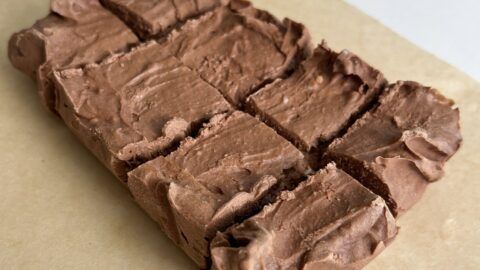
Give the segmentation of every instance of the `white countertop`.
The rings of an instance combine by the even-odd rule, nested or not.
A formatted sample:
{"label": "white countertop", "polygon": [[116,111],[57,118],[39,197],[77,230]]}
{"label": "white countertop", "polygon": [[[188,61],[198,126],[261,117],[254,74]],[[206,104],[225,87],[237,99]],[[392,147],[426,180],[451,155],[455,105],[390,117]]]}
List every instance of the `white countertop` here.
{"label": "white countertop", "polygon": [[480,81],[480,28],[480,0],[458,0],[454,1],[440,0],[405,0],[399,1],[377,0],[345,0],[360,9],[419,46],[455,66]]}

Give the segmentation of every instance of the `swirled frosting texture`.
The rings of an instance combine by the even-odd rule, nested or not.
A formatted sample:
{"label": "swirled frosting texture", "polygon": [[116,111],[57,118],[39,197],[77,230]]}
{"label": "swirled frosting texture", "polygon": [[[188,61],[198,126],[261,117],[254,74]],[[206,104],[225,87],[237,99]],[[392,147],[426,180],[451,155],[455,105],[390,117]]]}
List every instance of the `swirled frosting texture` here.
{"label": "swirled frosting texture", "polygon": [[265,120],[275,126],[280,133],[292,140],[305,151],[309,151],[326,141],[333,139],[342,130],[346,127],[352,117],[360,113],[376,98],[386,85],[386,81],[379,71],[371,67],[357,56],[347,51],[343,51],[339,54],[330,50],[326,45],[322,43],[315,51],[313,56],[300,65],[293,75],[286,79],[275,81],[250,97],[248,102],[251,109]]}
{"label": "swirled frosting texture", "polygon": [[141,166],[130,173],[129,186],[137,201],[147,209],[151,209],[150,214],[159,220],[168,235],[202,266],[206,265],[205,258],[209,256],[208,246],[216,231],[225,229],[239,219],[255,210],[276,190],[290,184],[292,171],[303,174],[306,169],[301,152],[260,121],[242,112],[235,112],[231,115],[214,117],[210,124],[205,127],[197,138],[184,141],[179,148],[168,156],[158,158]]}
{"label": "swirled frosting texture", "polygon": [[113,56],[102,63],[89,65],[83,69],[67,70],[55,73],[59,94],[59,104],[57,109],[65,121],[86,143],[117,175],[125,180],[125,172],[117,171],[114,165],[116,161],[132,162],[151,159],[171,146],[175,142],[189,135],[190,131],[217,114],[229,111],[231,107],[218,91],[205,82],[195,73],[166,51],[163,45],[151,41],[134,49],[126,54]]}
{"label": "swirled frosting texture", "polygon": [[159,0],[155,1],[135,0],[101,0],[102,3],[116,14],[131,27],[139,35],[144,38],[165,34],[168,30],[180,23],[185,21],[190,18],[200,15],[222,4],[226,0]]}
{"label": "swirled frosting texture", "polygon": [[267,206],[258,214],[216,236],[211,245],[213,269],[220,270],[262,270],[313,269],[317,270],[346,269],[360,269],[381,252],[390,241],[396,236],[397,230],[394,219],[384,201],[331,163],[327,168],[319,172],[298,186],[295,190],[282,193],[276,202]]}
{"label": "swirled frosting texture", "polygon": [[[350,128],[345,136],[334,141],[328,148],[327,158],[335,160],[360,180],[384,196],[395,214],[404,212],[419,200],[427,184],[437,180],[442,177],[444,164],[459,148],[462,141],[459,124],[459,112],[452,101],[444,97],[436,90],[411,82],[399,82],[390,86],[386,93],[380,98],[380,103],[377,108],[363,116]],[[357,167],[363,166],[365,170]]]}
{"label": "swirled frosting texture", "polygon": [[220,90],[229,101],[240,107],[248,95],[255,91],[265,83],[285,75],[286,72],[297,66],[298,62],[311,53],[310,37],[306,28],[302,25],[286,19],[282,23],[267,12],[256,9],[247,1],[235,0],[228,6],[219,8],[195,20],[191,20],[178,30],[172,32],[168,39],[171,44],[172,53],[180,59],[188,66],[195,70],[208,82]]}
{"label": "swirled frosting texture", "polygon": [[113,53],[127,50],[129,46],[138,42],[138,38],[120,19],[101,6],[98,0],[51,0],[51,14],[35,23],[31,28],[27,29],[13,35],[9,43],[9,56],[13,65],[31,77],[37,80],[40,96],[43,103],[53,111],[55,107],[55,94],[51,79],[53,69],[76,68],[91,63],[99,62]]}

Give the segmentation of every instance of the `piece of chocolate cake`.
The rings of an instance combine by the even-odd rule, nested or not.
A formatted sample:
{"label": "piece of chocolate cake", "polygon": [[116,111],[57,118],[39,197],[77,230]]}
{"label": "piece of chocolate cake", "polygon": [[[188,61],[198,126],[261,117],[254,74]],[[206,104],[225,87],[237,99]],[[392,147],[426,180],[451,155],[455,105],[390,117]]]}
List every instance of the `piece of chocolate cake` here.
{"label": "piece of chocolate cake", "polygon": [[91,150],[122,180],[126,180],[126,172],[136,165],[164,153],[177,142],[200,127],[202,123],[219,113],[230,111],[231,107],[218,91],[205,82],[194,72],[168,53],[163,46],[153,41],[142,45],[125,54],[112,56],[100,64],[92,64],[82,69],[73,69],[55,72],[55,80],[58,91],[58,112],[72,130],[84,143]]}
{"label": "piece of chocolate cake", "polygon": [[195,70],[208,82],[220,90],[227,99],[236,106],[241,107],[247,96],[256,90],[264,84],[284,75],[290,70],[296,67],[299,62],[311,53],[310,37],[306,28],[302,25],[286,19],[281,22],[267,12],[256,9],[248,2],[239,0],[232,0],[228,6],[218,8],[195,20],[191,20],[178,30],[173,32],[167,39],[171,44],[172,53],[188,66]]}
{"label": "piece of chocolate cake", "polygon": [[164,34],[174,27],[190,18],[200,15],[228,1],[226,0],[157,0],[153,1],[139,0],[100,0],[106,7],[110,9],[124,21],[140,36],[145,39]]}
{"label": "piece of chocolate cake", "polygon": [[206,268],[209,255],[209,243],[216,233],[260,210],[263,205],[272,199],[276,192],[296,185],[309,169],[305,165],[303,154],[287,141],[278,135],[270,128],[255,118],[241,112],[235,112],[230,115],[217,116],[201,132],[197,138],[187,138],[176,151],[165,157],[160,157],[143,165],[129,173],[129,187],[136,200],[160,225],[170,238],[180,246],[202,268]]}
{"label": "piece of chocolate cake", "polygon": [[380,99],[380,103],[377,108],[366,114],[353,125],[343,137],[335,140],[328,148],[325,159],[335,161],[339,167],[346,171],[360,181],[367,187],[384,198],[395,216],[401,214],[413,206],[420,198],[427,184],[440,178],[443,174],[443,167],[446,161],[459,149],[462,139],[460,134],[459,119],[459,110],[453,107],[454,103],[433,89],[411,82],[398,82],[390,87]]}
{"label": "piece of chocolate cake", "polygon": [[230,270],[235,269],[248,270],[263,269],[267,270],[298,269],[360,269],[382,251],[396,237],[397,229],[394,219],[383,199],[371,192],[344,172],[336,168],[334,164],[330,165],[299,185],[294,191],[283,192],[276,202],[267,206],[258,214],[216,236],[211,245],[211,252],[213,264],[212,270]]}
{"label": "piece of chocolate cake", "polygon": [[51,110],[55,110],[55,92],[51,81],[53,69],[76,68],[91,63],[97,62],[116,52],[126,51],[130,45],[137,43],[138,39],[132,31],[117,17],[101,6],[98,0],[51,0],[51,14],[35,23],[31,28],[27,29],[13,35],[9,43],[9,58],[14,66],[37,81],[41,101]]}
{"label": "piece of chocolate cake", "polygon": [[386,81],[379,71],[371,67],[357,56],[347,51],[343,51],[339,54],[331,50],[323,43],[317,47],[312,57],[304,62],[289,78],[275,81],[253,95],[249,97],[248,104],[249,110],[261,116],[261,118],[273,126],[284,136],[292,141],[304,151],[309,152],[338,136],[339,132],[346,128],[352,118],[363,112],[376,98],[386,85]]}

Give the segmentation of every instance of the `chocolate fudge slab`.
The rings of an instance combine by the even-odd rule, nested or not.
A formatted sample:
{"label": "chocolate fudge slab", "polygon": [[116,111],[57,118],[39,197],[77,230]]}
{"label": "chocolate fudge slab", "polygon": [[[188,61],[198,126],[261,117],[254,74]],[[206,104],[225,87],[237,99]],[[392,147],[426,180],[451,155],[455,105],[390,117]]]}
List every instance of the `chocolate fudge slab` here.
{"label": "chocolate fudge slab", "polygon": [[459,112],[452,101],[442,96],[438,91],[413,82],[399,82],[390,86],[386,93],[381,97],[378,107],[366,114],[353,125],[343,137],[335,140],[328,148],[325,159],[335,161],[340,167],[359,180],[366,186],[386,200],[394,215],[401,214],[413,206],[421,197],[428,183],[435,181],[442,177],[444,164],[460,147],[462,140],[459,124]]}
{"label": "chocolate fudge slab", "polygon": [[233,0],[229,5],[220,7],[196,20],[189,21],[181,28],[172,32],[167,39],[171,44],[172,53],[188,66],[195,70],[208,82],[220,90],[229,101],[238,107],[242,106],[247,96],[268,82],[284,75],[289,71],[297,66],[297,63],[311,53],[310,37],[306,28],[302,25],[286,19],[282,23],[267,12],[256,9],[248,2],[239,0]]}
{"label": "chocolate fudge slab", "polygon": [[229,226],[260,209],[263,204],[269,201],[276,192],[296,185],[308,171],[303,154],[269,127],[250,115],[237,111],[230,115],[217,116],[202,130],[197,138],[187,138],[176,151],[165,157],[160,157],[146,163],[129,173],[129,187],[136,201],[156,220],[171,239],[177,244],[202,268],[206,268],[209,255],[209,242],[215,235],[216,231],[225,229]]}
{"label": "chocolate fudge slab", "polygon": [[133,44],[137,43],[138,39],[132,31],[117,17],[101,6],[98,0],[51,0],[51,14],[35,23],[31,28],[23,30],[13,35],[9,42],[8,54],[13,65],[20,70],[37,81],[38,89],[42,102],[53,111],[55,107],[55,94],[52,82],[52,73],[54,69],[75,68],[91,63],[100,61],[113,53],[125,51]]}
{"label": "chocolate fudge slab", "polygon": [[241,269],[246,270],[263,269],[267,270],[296,269],[360,269],[377,255],[393,240],[397,233],[397,228],[393,217],[382,198],[372,193],[349,175],[331,164],[299,185],[295,190],[283,192],[276,202],[265,207],[260,213],[216,236],[211,245],[211,250],[213,265],[212,269],[221,270]]}
{"label": "chocolate fudge slab", "polygon": [[134,48],[130,53],[112,56],[100,64],[92,64],[82,69],[73,69],[55,72],[55,79],[58,91],[58,112],[75,134],[122,180],[126,180],[126,173],[131,167],[164,153],[176,142],[182,139],[196,129],[200,128],[201,124],[217,114],[230,111],[231,107],[218,91],[205,82],[194,72],[168,53],[164,46],[153,41]]}
{"label": "chocolate fudge slab", "polygon": [[186,20],[193,17],[198,16],[226,2],[226,0],[158,0],[154,1],[136,0],[101,0],[102,3],[116,14],[124,21],[140,36],[145,39],[164,34],[173,27]]}
{"label": "chocolate fudge slab", "polygon": [[323,43],[316,48],[312,57],[307,60],[288,78],[275,81],[248,98],[248,108],[276,128],[281,134],[288,138],[304,151],[308,152],[333,139],[347,126],[352,118],[365,110],[380,93],[386,85],[386,81],[381,73],[367,64],[357,56],[347,51],[336,53],[330,49]]}

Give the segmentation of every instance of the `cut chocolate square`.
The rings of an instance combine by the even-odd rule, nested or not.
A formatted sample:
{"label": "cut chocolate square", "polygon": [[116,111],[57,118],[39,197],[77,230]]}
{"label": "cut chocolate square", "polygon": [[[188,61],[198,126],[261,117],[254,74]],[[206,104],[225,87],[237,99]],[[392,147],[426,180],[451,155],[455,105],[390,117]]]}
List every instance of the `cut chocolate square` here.
{"label": "cut chocolate square", "polygon": [[371,192],[347,174],[331,164],[301,184],[293,191],[287,191],[281,194],[276,202],[267,206],[258,214],[216,236],[211,244],[212,268],[217,270],[238,269],[246,270],[263,269],[361,269],[385,248],[396,237],[397,229],[394,219],[383,199]]}
{"label": "cut chocolate square", "polygon": [[52,80],[51,82],[53,69],[77,68],[87,64],[100,61],[113,53],[125,51],[133,44],[137,43],[138,39],[132,31],[117,17],[101,6],[98,0],[52,0],[51,7],[52,13],[45,18],[38,21],[30,28],[13,35],[9,43],[9,58],[14,66],[37,81],[41,101],[51,110],[55,110],[55,95]]}
{"label": "cut chocolate square", "polygon": [[313,56],[307,60],[287,79],[275,81],[253,95],[248,100],[248,108],[276,128],[281,134],[293,142],[304,151],[308,152],[319,147],[336,137],[350,122],[356,116],[363,112],[376,98],[386,85],[386,81],[379,71],[371,67],[357,56],[347,51],[343,51],[339,54],[329,49],[325,44],[321,44],[316,49]]}
{"label": "cut chocolate square", "polygon": [[460,134],[459,119],[459,110],[453,107],[453,101],[449,100],[433,89],[425,87],[413,82],[399,82],[389,87],[380,100],[378,107],[366,114],[354,124],[342,138],[337,139],[329,146],[325,158],[336,162],[338,166],[359,180],[367,187],[384,198],[395,216],[401,214],[413,206],[420,198],[424,191],[427,184],[440,178],[443,174],[443,167],[446,161],[459,149],[462,139]]}
{"label": "cut chocolate square", "polygon": [[230,115],[217,116],[202,130],[197,138],[187,138],[176,151],[165,157],[160,157],[142,165],[129,173],[129,187],[136,200],[160,225],[170,238],[176,242],[180,247],[204,269],[207,265],[209,243],[218,230],[222,230],[259,210],[261,206],[268,202],[281,190],[294,187],[308,171],[302,153],[273,130],[255,118],[241,112],[235,112]]}
{"label": "cut chocolate square", "polygon": [[154,1],[136,0],[101,0],[102,3],[120,17],[124,21],[140,36],[145,39],[164,34],[172,28],[192,17],[198,16],[223,4],[227,0],[158,0]]}
{"label": "cut chocolate square", "polygon": [[248,2],[239,0],[234,0],[226,7],[221,7],[195,20],[191,20],[177,31],[173,31],[168,39],[172,44],[171,49],[173,54],[188,66],[195,70],[208,82],[220,90],[227,99],[236,106],[241,107],[247,96],[258,89],[264,84],[284,75],[296,66],[298,62],[302,60],[311,53],[310,37],[306,28],[302,25],[286,19],[282,23],[267,12],[256,9]]}
{"label": "cut chocolate square", "polygon": [[58,91],[58,112],[72,130],[113,172],[119,179],[126,180],[126,172],[140,163],[167,152],[177,142],[187,136],[193,131],[200,128],[201,124],[217,114],[230,111],[231,107],[218,91],[205,82],[194,72],[168,53],[163,46],[155,42],[150,42],[134,49],[128,53],[111,57],[102,63],[89,65],[83,69],[74,69],[55,72],[55,80]]}

